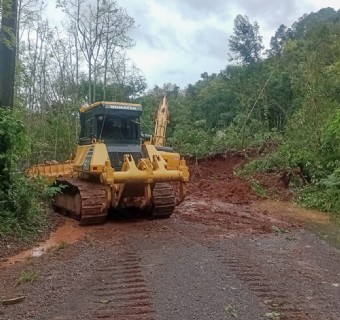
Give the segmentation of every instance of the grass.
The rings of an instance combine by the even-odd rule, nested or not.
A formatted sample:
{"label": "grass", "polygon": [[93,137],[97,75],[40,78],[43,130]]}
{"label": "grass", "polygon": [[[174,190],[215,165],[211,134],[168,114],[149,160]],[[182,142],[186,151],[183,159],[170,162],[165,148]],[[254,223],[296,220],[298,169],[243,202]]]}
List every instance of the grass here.
{"label": "grass", "polygon": [[267,198],[268,196],[266,189],[264,188],[258,180],[251,178],[250,181],[251,187],[252,189],[256,194],[257,195],[262,198]]}
{"label": "grass", "polygon": [[62,240],[58,245],[57,249],[60,250],[65,249],[68,245],[68,243],[66,241]]}
{"label": "grass", "polygon": [[32,283],[38,280],[38,275],[35,271],[25,270],[23,270],[18,280],[17,284],[28,283]]}

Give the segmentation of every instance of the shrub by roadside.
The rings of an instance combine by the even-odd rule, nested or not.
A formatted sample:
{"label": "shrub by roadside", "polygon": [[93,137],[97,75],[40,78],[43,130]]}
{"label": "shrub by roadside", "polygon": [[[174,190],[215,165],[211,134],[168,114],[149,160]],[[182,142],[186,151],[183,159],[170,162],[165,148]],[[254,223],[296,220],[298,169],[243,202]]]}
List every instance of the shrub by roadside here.
{"label": "shrub by roadside", "polygon": [[46,208],[45,203],[56,190],[49,187],[43,180],[39,179],[33,180],[25,176],[19,165],[20,161],[27,150],[28,142],[28,138],[18,112],[5,108],[0,108],[0,209],[0,237],[15,235],[24,238],[29,238],[34,236],[46,226]]}

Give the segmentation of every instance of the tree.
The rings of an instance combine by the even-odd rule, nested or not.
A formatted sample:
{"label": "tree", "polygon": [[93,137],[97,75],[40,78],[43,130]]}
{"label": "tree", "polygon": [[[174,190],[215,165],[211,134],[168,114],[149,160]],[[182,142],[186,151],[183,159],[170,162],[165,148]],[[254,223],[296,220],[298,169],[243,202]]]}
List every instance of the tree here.
{"label": "tree", "polygon": [[17,16],[17,0],[3,0],[1,3],[1,16],[0,39],[0,106],[6,106],[13,107],[14,91],[15,65],[16,57],[16,50]]}
{"label": "tree", "polygon": [[262,36],[259,35],[259,26],[257,22],[251,23],[247,16],[237,15],[234,21],[234,26],[233,30],[234,34],[230,36],[229,43],[229,50],[234,54],[230,59],[240,61],[244,64],[251,64],[260,60],[261,58],[261,52],[264,47],[262,44]]}
{"label": "tree", "polygon": [[[16,38],[17,16],[17,0],[2,0],[1,5],[1,15],[0,38],[0,107],[4,106],[13,107],[14,93],[15,61],[16,59]],[[6,132],[6,122],[2,128],[0,128],[0,176],[4,181],[9,180],[9,175],[6,170],[7,164],[6,156],[11,147],[8,142],[11,133]]]}
{"label": "tree", "polygon": [[133,45],[132,41],[128,35],[128,31],[133,27],[134,21],[123,9],[118,7],[116,2],[112,0],[96,0],[93,6],[90,2],[87,6],[85,0],[75,0],[69,1],[63,0],[59,0],[58,5],[66,14],[69,20],[68,32],[73,33],[76,42],[78,53],[81,52],[87,64],[88,88],[87,100],[90,103],[96,100],[96,85],[102,77],[104,88],[104,95],[106,95],[106,86],[108,82],[108,73],[116,70],[109,70],[110,67],[118,56],[122,56],[125,49],[129,48]]}
{"label": "tree", "polygon": [[285,41],[287,41],[287,37],[286,32],[287,32],[287,28],[285,25],[281,24],[277,31],[276,30],[275,36],[271,38],[270,45],[269,56],[273,56],[280,55],[282,52]]}

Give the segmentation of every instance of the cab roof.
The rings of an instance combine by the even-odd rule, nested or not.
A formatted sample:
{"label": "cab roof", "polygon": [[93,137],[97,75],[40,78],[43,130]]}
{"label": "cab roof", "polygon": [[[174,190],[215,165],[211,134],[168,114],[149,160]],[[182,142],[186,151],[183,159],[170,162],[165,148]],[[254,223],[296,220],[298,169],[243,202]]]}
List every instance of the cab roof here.
{"label": "cab roof", "polygon": [[121,102],[115,102],[99,101],[101,102],[96,102],[92,104],[87,106],[83,106],[80,108],[80,112],[83,113],[97,107],[101,107],[109,109],[125,110],[142,111],[142,105],[140,104]]}

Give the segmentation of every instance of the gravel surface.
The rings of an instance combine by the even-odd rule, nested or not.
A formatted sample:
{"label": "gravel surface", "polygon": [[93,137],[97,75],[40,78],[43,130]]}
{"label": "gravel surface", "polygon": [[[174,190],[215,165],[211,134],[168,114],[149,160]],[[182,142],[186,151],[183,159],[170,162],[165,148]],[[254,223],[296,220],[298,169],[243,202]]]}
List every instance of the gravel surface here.
{"label": "gravel surface", "polygon": [[[26,296],[24,303],[0,307],[0,319],[137,319],[236,319],[268,319],[275,314],[280,315],[279,319],[340,319],[339,279],[340,251],[305,230],[296,230],[283,234],[249,235],[222,239],[218,236],[206,236],[208,227],[198,223],[190,223],[178,217],[163,221],[139,221],[122,224],[110,223],[106,225],[89,229],[86,239],[62,249],[57,249],[37,258],[2,269],[0,277],[0,296],[4,299]],[[20,283],[19,279],[29,271],[38,277],[31,283]]]}
{"label": "gravel surface", "polygon": [[[295,320],[340,320],[340,250],[306,229],[305,224],[311,216],[314,223],[330,224],[321,213],[307,211],[286,203],[278,202],[258,202],[245,181],[238,187],[231,188],[232,182],[237,183],[240,179],[233,180],[233,169],[242,159],[235,157],[231,160],[213,159],[214,168],[201,164],[200,171],[204,178],[196,178],[192,183],[188,200],[178,207],[170,219],[156,221],[132,219],[128,220],[111,221],[101,226],[79,227],[84,235],[79,241],[66,246],[68,235],[64,234],[65,242],[40,257],[33,257],[12,265],[0,264],[0,297],[2,301],[25,296],[23,301],[10,305],[0,305],[0,320],[22,320],[26,319],[49,320],[93,319],[156,320],[227,319],[256,320],[280,319]],[[219,177],[208,175],[208,170],[219,170]]]}

